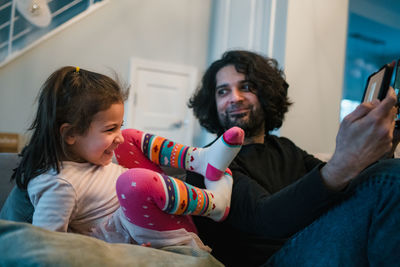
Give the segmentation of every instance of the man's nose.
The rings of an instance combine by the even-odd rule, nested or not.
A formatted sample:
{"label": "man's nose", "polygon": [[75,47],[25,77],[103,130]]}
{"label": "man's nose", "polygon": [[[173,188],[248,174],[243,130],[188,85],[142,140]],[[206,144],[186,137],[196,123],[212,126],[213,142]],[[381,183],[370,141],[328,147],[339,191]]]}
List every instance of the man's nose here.
{"label": "man's nose", "polygon": [[231,97],[231,102],[238,102],[243,100],[243,95],[241,91],[237,88],[233,88],[232,90]]}

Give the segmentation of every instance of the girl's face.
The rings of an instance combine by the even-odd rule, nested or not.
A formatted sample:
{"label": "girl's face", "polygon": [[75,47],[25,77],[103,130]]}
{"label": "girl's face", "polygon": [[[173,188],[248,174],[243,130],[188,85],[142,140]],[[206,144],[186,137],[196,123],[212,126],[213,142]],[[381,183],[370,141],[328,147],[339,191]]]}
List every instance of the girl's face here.
{"label": "girl's face", "polygon": [[111,163],[114,150],[118,147],[118,145],[125,142],[121,133],[121,129],[123,122],[124,107],[122,103],[111,104],[109,109],[96,113],[87,132],[83,135],[77,135],[72,137],[73,142],[69,141],[70,152],[76,157],[78,162],[89,162],[96,165],[104,166]]}

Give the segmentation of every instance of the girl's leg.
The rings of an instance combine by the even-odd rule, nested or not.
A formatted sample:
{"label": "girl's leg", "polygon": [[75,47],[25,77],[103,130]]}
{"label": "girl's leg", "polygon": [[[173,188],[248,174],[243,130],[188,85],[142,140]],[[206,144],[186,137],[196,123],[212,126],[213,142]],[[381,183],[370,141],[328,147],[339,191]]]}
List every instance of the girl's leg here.
{"label": "girl's leg", "polygon": [[[238,127],[233,127],[227,131],[209,147],[203,148],[199,148],[187,146],[174,142],[164,138],[132,129],[127,129],[122,132],[126,143],[119,146],[115,151],[119,164],[128,168],[142,167],[160,172],[160,168],[153,167],[159,165],[181,168],[199,173],[209,180],[214,181],[222,177],[225,171],[240,149],[244,139],[244,131]],[[157,165],[146,163],[147,167],[142,165],[143,160],[139,160],[139,151],[143,152],[140,158],[144,158],[143,155]]]}
{"label": "girl's leg", "polygon": [[116,188],[122,211],[130,222],[138,226],[149,229],[160,231],[174,230],[183,228],[190,232],[196,232],[195,228],[187,216],[179,216],[182,215],[192,215],[207,216],[214,220],[219,221],[225,219],[229,211],[231,190],[232,186],[232,179],[230,174],[226,173],[219,181],[215,182],[212,190],[208,190],[200,189],[185,183],[180,180],[146,169],[136,168],[127,171],[118,178]]}
{"label": "girl's leg", "polygon": [[145,154],[141,151],[139,141],[135,137],[142,132],[132,129],[127,129],[122,131],[123,136],[125,141],[117,147],[114,152],[119,165],[123,166],[130,169],[133,168],[142,168],[151,170],[155,171],[159,173],[164,173],[160,166],[151,161]]}

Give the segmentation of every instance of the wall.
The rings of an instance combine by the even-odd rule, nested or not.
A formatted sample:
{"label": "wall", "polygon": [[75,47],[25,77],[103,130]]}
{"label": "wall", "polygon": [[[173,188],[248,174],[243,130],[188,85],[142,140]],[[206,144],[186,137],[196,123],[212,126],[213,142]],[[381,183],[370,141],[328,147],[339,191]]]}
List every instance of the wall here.
{"label": "wall", "polygon": [[74,65],[111,75],[113,69],[121,76],[123,80],[128,81],[129,64],[129,57],[139,57],[147,59],[196,66],[201,72],[205,68],[207,56],[207,48],[211,0],[170,0],[166,1],[152,0],[112,0],[103,7],[35,47],[9,63],[0,69],[0,132],[11,132],[24,133],[33,117],[36,108],[34,102],[41,85],[51,72],[63,65]]}
{"label": "wall", "polygon": [[213,2],[213,8],[210,33],[209,60],[210,65],[215,60],[220,58],[223,53],[227,50],[234,49],[245,49],[254,51],[277,59],[279,63],[284,63],[285,51],[285,42],[288,0],[252,0],[248,1],[236,0],[219,0]]}
{"label": "wall", "polygon": [[[290,138],[298,145],[311,153],[332,153],[335,145],[335,139],[339,124],[340,103],[342,92],[346,42],[348,7],[348,0],[331,1],[327,0],[287,0],[254,0],[250,1],[230,0],[213,1],[213,10],[210,35],[210,48],[209,53],[211,61],[219,57],[222,52],[230,48],[240,48],[254,50],[278,59],[285,72],[290,85],[289,96],[295,103],[291,108],[281,129],[276,133]],[[215,137],[204,138],[206,144]]]}
{"label": "wall", "polygon": [[[40,86],[51,72],[62,65],[75,65],[108,74],[110,68],[120,73],[123,79],[128,80],[129,60],[131,56],[182,64],[194,65],[202,72],[206,66],[211,0],[170,0],[166,1],[152,0],[111,0],[107,5],[29,51],[0,69],[0,132],[12,132],[25,133],[35,110],[34,102]],[[345,40],[347,24],[348,0],[331,1],[327,0],[289,0],[286,40],[285,71],[290,84],[289,95],[295,103],[290,110],[280,133],[292,139],[296,144],[310,152],[332,152],[339,123],[339,103],[341,98],[345,51]]]}
{"label": "wall", "polygon": [[289,0],[286,42],[285,71],[289,85],[289,96],[294,103],[290,109],[282,128],[280,132],[282,136],[288,137],[301,147],[311,153],[330,153],[334,151],[336,134],[339,126],[339,113],[343,82],[348,10],[348,0],[338,0],[334,1],[326,0]]}
{"label": "wall", "polygon": [[[216,1],[212,1],[212,12],[210,26],[208,65],[220,58],[226,50],[239,49],[250,50],[277,59],[280,65],[283,65],[285,56],[285,44],[286,32],[287,10],[288,0],[251,0],[247,1],[239,0],[220,0]],[[202,146],[208,144],[215,139],[215,135],[207,133],[206,129],[202,128],[200,134],[195,138],[196,143]]]}

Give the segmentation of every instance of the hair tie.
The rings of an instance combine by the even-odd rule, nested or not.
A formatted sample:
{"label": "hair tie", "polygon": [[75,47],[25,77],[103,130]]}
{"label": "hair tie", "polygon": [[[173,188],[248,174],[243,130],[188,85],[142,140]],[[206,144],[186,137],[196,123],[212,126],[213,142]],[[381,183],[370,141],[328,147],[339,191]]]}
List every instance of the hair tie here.
{"label": "hair tie", "polygon": [[79,73],[80,68],[78,67],[76,67],[76,73]]}

